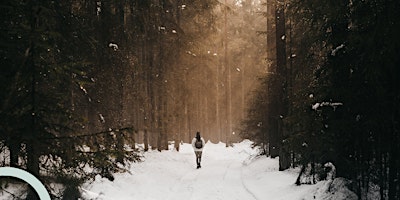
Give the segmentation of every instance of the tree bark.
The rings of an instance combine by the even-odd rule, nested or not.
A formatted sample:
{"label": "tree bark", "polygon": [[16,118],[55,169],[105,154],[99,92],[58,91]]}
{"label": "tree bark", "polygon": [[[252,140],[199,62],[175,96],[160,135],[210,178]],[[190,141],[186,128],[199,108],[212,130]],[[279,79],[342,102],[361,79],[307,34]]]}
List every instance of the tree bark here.
{"label": "tree bark", "polygon": [[279,109],[277,118],[278,122],[278,135],[280,148],[279,153],[279,170],[284,170],[290,168],[290,155],[284,141],[288,137],[288,133],[283,123],[283,121],[287,114],[288,103],[287,85],[286,47],[285,22],[285,4],[284,0],[278,0],[276,6],[275,10],[276,24],[276,37],[277,59],[277,69],[278,83],[277,87],[279,87],[278,98],[279,105],[278,108]]}
{"label": "tree bark", "polygon": [[20,149],[20,144],[17,140],[16,138],[11,138],[8,144],[9,145],[10,157],[10,166],[13,167],[18,167],[18,160]]}

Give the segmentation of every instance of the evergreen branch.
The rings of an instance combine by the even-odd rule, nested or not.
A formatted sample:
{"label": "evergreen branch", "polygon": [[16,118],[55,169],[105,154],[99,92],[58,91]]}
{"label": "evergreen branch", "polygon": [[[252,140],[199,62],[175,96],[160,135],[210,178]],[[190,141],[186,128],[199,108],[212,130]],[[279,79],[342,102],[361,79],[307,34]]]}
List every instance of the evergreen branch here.
{"label": "evergreen branch", "polygon": [[103,131],[95,133],[85,134],[80,135],[66,136],[52,137],[42,138],[39,139],[43,140],[47,140],[64,139],[75,139],[79,138],[90,137],[99,135],[108,134],[114,131],[118,132],[125,131],[133,130],[133,128],[131,127],[124,127],[126,128],[116,129],[112,129],[105,131]]}

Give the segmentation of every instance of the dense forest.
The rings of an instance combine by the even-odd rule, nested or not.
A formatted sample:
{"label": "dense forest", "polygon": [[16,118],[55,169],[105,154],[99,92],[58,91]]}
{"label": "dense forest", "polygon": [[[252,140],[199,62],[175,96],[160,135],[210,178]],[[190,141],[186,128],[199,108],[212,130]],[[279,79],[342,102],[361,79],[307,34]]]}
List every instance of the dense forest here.
{"label": "dense forest", "polygon": [[400,79],[399,38],[400,28],[399,1],[346,1],[278,0],[267,2],[266,16],[268,21],[266,34],[268,51],[267,55],[269,72],[262,80],[262,84],[252,98],[249,110],[241,132],[244,138],[250,138],[271,157],[279,157],[279,170],[300,166],[301,170],[296,184],[312,184],[325,178],[333,163],[336,170],[336,176],[345,178],[351,181],[348,187],[357,193],[359,199],[400,199],[399,169],[400,163],[399,127]]}
{"label": "dense forest", "polygon": [[[26,169],[43,181],[54,199],[75,199],[80,196],[79,185],[99,175],[113,181],[113,172],[125,172],[130,163],[143,160],[141,152],[151,150],[167,150],[172,143],[177,150],[181,142],[190,142],[196,132],[200,131],[206,140],[230,144],[241,139],[249,139],[268,156],[279,157],[279,170],[295,167],[301,168],[297,184],[312,184],[327,178],[327,171],[334,167],[337,176],[351,181],[348,187],[356,193],[360,199],[400,199],[399,114],[400,36],[400,2],[395,0],[329,1],[305,0],[87,0],[44,1],[32,0],[8,0],[0,3],[0,60],[0,151],[3,155],[0,166],[11,166]],[[53,183],[63,185],[63,190],[54,192]],[[371,196],[371,190],[378,190],[379,196]]]}
{"label": "dense forest", "polygon": [[[208,140],[228,144],[240,139],[238,135],[239,125],[245,114],[245,110],[250,93],[257,83],[257,79],[266,69],[264,62],[266,45],[257,32],[264,29],[265,18],[258,14],[261,4],[257,1],[239,4],[235,1],[197,0],[159,0],[139,1],[102,0],[96,1],[80,0],[56,1],[11,0],[0,3],[1,14],[1,47],[0,142],[1,152],[5,153],[0,166],[11,166],[24,168],[44,182],[55,198],[73,199],[79,196],[78,187],[85,181],[92,180],[98,175],[113,180],[113,173],[125,171],[130,163],[141,160],[141,151],[167,149],[170,143],[179,149],[179,142],[190,142],[197,130]],[[52,183],[64,185],[64,190],[56,191],[51,187]],[[143,144],[143,149],[137,149],[135,144]]]}

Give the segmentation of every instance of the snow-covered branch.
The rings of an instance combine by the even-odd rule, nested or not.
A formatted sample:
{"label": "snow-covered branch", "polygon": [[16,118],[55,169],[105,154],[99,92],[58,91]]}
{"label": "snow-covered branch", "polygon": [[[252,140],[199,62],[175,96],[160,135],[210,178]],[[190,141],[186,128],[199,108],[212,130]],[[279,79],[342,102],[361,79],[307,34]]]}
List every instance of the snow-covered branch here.
{"label": "snow-covered branch", "polygon": [[315,110],[316,110],[321,107],[325,106],[329,106],[333,108],[335,110],[338,106],[342,106],[344,104],[340,102],[325,102],[317,103],[319,102],[315,103],[316,104],[312,105],[312,109]]}

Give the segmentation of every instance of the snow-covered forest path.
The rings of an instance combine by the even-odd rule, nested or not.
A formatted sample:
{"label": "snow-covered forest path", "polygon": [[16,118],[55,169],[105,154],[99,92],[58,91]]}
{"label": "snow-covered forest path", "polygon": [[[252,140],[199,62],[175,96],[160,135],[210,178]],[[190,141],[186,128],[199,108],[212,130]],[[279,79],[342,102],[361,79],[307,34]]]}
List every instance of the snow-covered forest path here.
{"label": "snow-covered forest path", "polygon": [[295,186],[294,182],[297,176],[296,172],[292,171],[278,172],[278,160],[264,157],[256,159],[252,159],[256,154],[256,150],[250,149],[250,141],[245,141],[225,149],[225,144],[217,144],[207,143],[203,152],[202,163],[202,169],[196,169],[195,158],[192,147],[188,144],[182,144],[179,152],[174,150],[161,152],[153,151],[145,153],[145,162],[133,163],[130,173],[116,174],[113,183],[107,180],[99,177],[92,183],[84,185],[85,197],[95,199],[102,199],[106,200],[113,199],[143,199],[192,200],[201,199],[256,200],[267,199],[271,200],[278,199],[302,199],[313,190],[314,186]]}
{"label": "snow-covered forest path", "polygon": [[207,199],[211,197],[214,199],[255,199],[250,191],[247,190],[243,184],[241,163],[236,160],[212,160],[204,161],[202,169],[186,172],[172,188],[171,192],[166,199],[176,200],[177,199]]}

